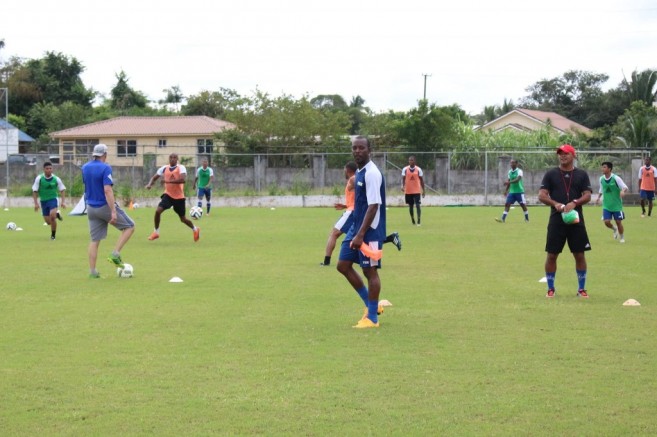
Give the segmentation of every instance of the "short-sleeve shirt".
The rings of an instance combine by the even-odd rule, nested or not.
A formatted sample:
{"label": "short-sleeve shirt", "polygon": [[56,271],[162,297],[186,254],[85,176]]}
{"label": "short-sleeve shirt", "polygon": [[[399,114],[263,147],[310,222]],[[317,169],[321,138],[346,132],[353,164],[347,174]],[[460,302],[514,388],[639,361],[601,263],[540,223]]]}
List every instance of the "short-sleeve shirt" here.
{"label": "short-sleeve shirt", "polygon": [[107,204],[104,188],[107,185],[113,186],[112,171],[111,166],[99,160],[94,159],[83,165],[82,170],[83,182],[85,186],[85,200],[86,204],[92,207],[101,207]]}
{"label": "short-sleeve shirt", "polygon": [[[542,180],[540,188],[547,190],[551,198],[559,203],[565,204],[581,197],[584,192],[592,192],[591,184],[588,174],[583,169],[575,168],[571,171],[563,171],[557,167],[551,169],[546,172]],[[562,223],[560,213],[553,205],[551,208],[550,222],[557,217],[559,222]],[[576,208],[583,222],[583,212],[580,204]]]}
{"label": "short-sleeve shirt", "polygon": [[641,182],[640,189],[648,191],[655,191],[655,177],[657,169],[653,165],[647,166],[643,165],[639,171],[638,177]]}
{"label": "short-sleeve shirt", "polygon": [[[158,168],[157,174],[165,180],[176,180],[180,178],[180,175],[186,174],[186,167],[180,164],[175,165],[177,166],[171,167],[168,165],[162,166],[159,170]],[[184,190],[184,183],[176,184],[170,184],[165,183],[165,192],[170,198],[175,199],[185,199]]]}
{"label": "short-sleeve shirt", "polygon": [[409,166],[407,166],[402,169],[402,175],[405,179],[404,187],[405,187],[404,194],[422,194],[422,187],[420,179],[423,177],[423,173],[422,169],[418,165],[413,168]]}
{"label": "short-sleeve shirt", "polygon": [[206,188],[210,182],[210,180],[214,175],[213,169],[209,167],[205,168],[205,170],[202,166],[197,169],[196,174],[197,179],[198,177],[198,188]]}
{"label": "short-sleeve shirt", "polygon": [[386,214],[385,191],[385,183],[382,174],[374,163],[370,161],[362,168],[357,170],[355,178],[355,202],[353,214],[354,219],[354,223],[347,235],[346,240],[351,240],[359,230],[362,224],[369,205],[378,204],[378,209],[370,227],[366,232],[364,238],[364,242],[384,241],[386,237]]}
{"label": "short-sleeve shirt", "polygon": [[523,176],[523,171],[519,168],[514,169],[516,170],[511,169],[508,173],[508,180],[510,181],[520,177],[519,180],[509,185],[509,193],[513,194],[518,193],[524,193]]}
{"label": "short-sleeve shirt", "polygon": [[60,192],[65,190],[66,188],[60,178],[53,174],[48,178],[42,173],[36,177],[32,189],[33,192],[37,192],[40,200],[45,201],[58,198]]}
{"label": "short-sleeve shirt", "polygon": [[622,199],[620,196],[621,191],[627,189],[628,187],[620,177],[612,173],[608,180],[603,174],[600,178],[599,182],[600,184],[599,193],[603,195],[603,209],[612,212],[622,211]]}

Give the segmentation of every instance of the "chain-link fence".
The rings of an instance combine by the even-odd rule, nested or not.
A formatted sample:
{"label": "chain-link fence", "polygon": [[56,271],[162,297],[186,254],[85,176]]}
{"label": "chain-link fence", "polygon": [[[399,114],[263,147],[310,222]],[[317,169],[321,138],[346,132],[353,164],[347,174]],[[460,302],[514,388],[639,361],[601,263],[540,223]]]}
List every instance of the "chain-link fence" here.
{"label": "chain-link fence", "polygon": [[[220,193],[235,192],[242,195],[320,194],[340,194],[344,186],[343,166],[353,158],[347,147],[343,153],[243,154],[220,153],[201,153],[196,145],[185,148],[177,147],[175,151],[179,156],[179,162],[188,168],[188,190],[191,187],[196,169],[203,159],[207,158],[215,172],[215,188]],[[502,192],[511,159],[515,159],[524,173],[524,185],[527,193],[536,193],[546,169],[558,165],[555,149],[543,150],[532,149],[509,151],[396,152],[373,152],[372,159],[383,172],[388,188],[395,189],[400,186],[402,168],[407,165],[409,156],[415,156],[417,164],[423,169],[427,194],[457,195],[461,194],[498,195]],[[0,164],[0,174],[5,174],[0,188],[9,189],[10,196],[31,196],[31,185],[47,159],[55,162],[55,173],[65,182],[70,196],[79,196],[83,190],[80,167],[92,157],[90,148],[77,150],[75,154],[59,160],[54,146],[44,153],[36,154],[36,165]],[[119,156],[115,150],[107,160],[113,167],[113,175],[119,195],[129,196],[131,192],[142,189],[160,166],[168,164],[168,156],[173,150],[145,148],[136,149],[127,156]],[[596,191],[601,162],[609,161],[614,164],[613,171],[624,179],[632,192],[638,192],[637,178],[639,169],[649,152],[645,150],[582,150],[577,153],[577,167],[587,170]]]}

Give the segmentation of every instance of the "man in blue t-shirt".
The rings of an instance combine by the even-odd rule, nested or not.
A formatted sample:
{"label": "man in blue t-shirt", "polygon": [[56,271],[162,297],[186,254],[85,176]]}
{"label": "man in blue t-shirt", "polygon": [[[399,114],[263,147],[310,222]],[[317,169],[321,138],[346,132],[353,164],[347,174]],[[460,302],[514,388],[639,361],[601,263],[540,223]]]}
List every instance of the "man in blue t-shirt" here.
{"label": "man in blue t-shirt", "polygon": [[91,239],[88,251],[89,256],[90,278],[99,278],[100,276],[96,268],[96,262],[100,241],[106,238],[108,226],[110,223],[121,232],[115,247],[108,260],[117,266],[123,267],[124,265],[120,255],[120,251],[134,233],[135,227],[134,221],[122,210],[115,200],[113,189],[112,168],[106,162],[108,147],[104,144],[97,144],[93,150],[93,159],[82,166],[82,175],[85,188],[85,199]]}
{"label": "man in blue t-shirt", "polygon": [[[379,327],[378,316],[383,310],[379,305],[379,297],[381,286],[378,270],[381,266],[380,260],[376,261],[368,257],[359,250],[363,242],[373,249],[380,250],[386,237],[386,218],[385,185],[384,179],[378,168],[370,159],[371,146],[368,137],[358,136],[352,141],[352,153],[358,167],[355,180],[355,202],[353,214],[354,222],[342,244],[337,268],[339,272],[343,274],[362,299],[366,307],[364,315],[354,327],[359,328],[370,328]],[[359,263],[368,282],[367,288],[361,277],[353,268],[353,263]]]}

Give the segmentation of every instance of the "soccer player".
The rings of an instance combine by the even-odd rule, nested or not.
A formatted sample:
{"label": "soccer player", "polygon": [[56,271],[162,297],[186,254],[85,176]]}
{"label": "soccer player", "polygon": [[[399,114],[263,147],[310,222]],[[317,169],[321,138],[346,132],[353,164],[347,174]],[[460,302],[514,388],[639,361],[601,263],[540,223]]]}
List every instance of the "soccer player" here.
{"label": "soccer player", "polygon": [[506,199],[505,208],[501,218],[496,218],[496,221],[504,223],[508,214],[511,205],[518,202],[524,212],[525,218],[525,222],[529,222],[528,208],[527,210],[522,177],[523,179],[523,171],[517,167],[517,160],[513,159],[510,162],[511,169],[508,172],[507,181],[505,181],[505,191]]}
{"label": "soccer player", "polygon": [[[591,249],[584,221],[582,206],[590,201],[592,190],[588,175],[585,171],[574,166],[576,151],[570,144],[564,144],[557,149],[559,161],[559,167],[552,168],[545,173],[539,191],[538,200],[544,204],[551,206],[545,250],[547,254],[545,268],[548,289],[546,297],[551,298],[555,297],[555,279],[557,267],[557,259],[567,241],[575,260],[575,265],[578,281],[578,289],[577,296],[585,298],[589,297],[585,287],[587,271],[585,252]],[[579,221],[570,221],[567,214],[574,210],[579,216]]]}
{"label": "soccer player", "polygon": [[[613,162],[602,162],[601,167],[603,174],[599,180],[600,186],[596,203],[597,205],[602,197],[603,214],[602,215],[605,226],[613,231],[614,240],[620,238],[620,243],[625,243],[624,234],[624,227],[622,221],[624,220],[623,203],[622,198],[628,190],[628,187],[620,177],[612,172],[613,166]],[[615,224],[610,223],[613,217]]]}
{"label": "soccer player", "polygon": [[[345,210],[332,229],[329,235],[326,247],[324,260],[319,266],[329,266],[332,254],[338,238],[343,234],[347,233],[353,222],[353,213],[355,198],[355,174],[357,167],[355,162],[350,161],[345,165],[344,170],[345,178],[347,181],[345,188],[345,203],[334,203],[335,210]],[[393,243],[400,252],[402,245],[398,232],[394,232],[387,236],[383,243]]]}
{"label": "soccer player", "polygon": [[[382,309],[379,305],[379,298],[381,286],[378,270],[381,266],[381,262],[372,260],[363,254],[359,249],[363,243],[374,249],[381,249],[383,241],[386,237],[386,215],[385,184],[383,176],[377,167],[370,159],[371,146],[368,137],[358,136],[352,141],[352,153],[358,168],[355,177],[355,199],[353,215],[354,221],[341,246],[337,270],[343,274],[365,304],[365,312],[354,328],[372,328],[379,327],[378,316]],[[353,267],[354,262],[360,265],[369,285],[365,286],[363,280]]]}
{"label": "soccer player", "polygon": [[154,182],[162,176],[165,190],[154,216],[154,230],[148,238],[148,240],[154,240],[159,238],[159,229],[162,212],[172,207],[179,217],[181,222],[193,230],[193,237],[195,242],[199,241],[200,233],[200,228],[194,225],[186,216],[186,210],[184,190],[184,185],[187,172],[185,166],[178,164],[178,156],[175,152],[169,155],[169,165],[162,166],[152,177],[146,187],[146,189],[151,189]]}
{"label": "soccer player", "polygon": [[208,159],[204,158],[202,161],[202,166],[197,169],[193,187],[194,191],[198,188],[197,194],[198,198],[197,206],[202,209],[202,202],[204,196],[206,200],[206,214],[210,216],[212,187],[214,179],[214,174],[213,169],[208,166]]}
{"label": "soccer player", "polygon": [[96,269],[96,262],[100,241],[106,238],[109,223],[121,232],[121,233],[113,251],[107,260],[120,267],[125,266],[119,253],[135,231],[135,223],[120,207],[116,202],[113,191],[112,167],[106,161],[108,147],[104,144],[94,146],[92,160],[82,166],[82,176],[85,189],[84,193],[91,239],[88,250],[90,272],[89,277],[96,279],[101,276]]}
{"label": "soccer player", "polygon": [[57,223],[56,219],[62,220],[58,210],[59,202],[61,198],[61,207],[65,209],[65,192],[66,188],[61,179],[57,176],[53,174],[52,162],[45,162],[43,166],[44,172],[36,177],[32,187],[35,213],[40,207],[45,221],[51,227],[51,240],[56,240]]}
{"label": "soccer player", "polygon": [[638,180],[641,202],[642,213],[640,217],[644,218],[646,212],[645,208],[646,202],[648,205],[648,216],[651,216],[653,205],[653,200],[655,196],[655,191],[657,187],[657,169],[651,165],[651,157],[647,156],[644,161],[645,165],[640,168],[638,176],[639,182]]}
{"label": "soccer player", "polygon": [[409,206],[409,211],[413,225],[416,225],[413,206],[415,205],[417,210],[417,226],[421,226],[421,200],[425,195],[425,188],[422,169],[416,165],[415,155],[408,158],[409,165],[402,169],[401,178],[401,188],[405,195],[405,201]]}

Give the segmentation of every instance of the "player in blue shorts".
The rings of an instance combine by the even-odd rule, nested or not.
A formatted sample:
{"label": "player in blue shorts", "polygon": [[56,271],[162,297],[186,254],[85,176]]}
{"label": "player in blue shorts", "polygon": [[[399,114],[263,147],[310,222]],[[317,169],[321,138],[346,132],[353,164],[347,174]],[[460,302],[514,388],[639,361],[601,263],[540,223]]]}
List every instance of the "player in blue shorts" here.
{"label": "player in blue shorts", "polygon": [[527,209],[524,191],[523,179],[523,170],[517,167],[517,160],[513,159],[510,162],[511,168],[508,173],[507,179],[505,183],[505,193],[506,197],[505,208],[501,218],[494,219],[499,222],[504,223],[509,212],[511,206],[517,202],[520,205],[524,212],[526,222],[529,221],[528,209]]}
{"label": "player in blue shorts", "polygon": [[56,239],[57,224],[56,219],[62,220],[58,210],[60,198],[61,200],[61,207],[65,209],[65,192],[66,188],[61,179],[57,176],[53,174],[52,162],[45,162],[43,167],[44,172],[37,176],[32,187],[35,212],[41,209],[44,220],[51,227],[51,241]]}
{"label": "player in blue shorts", "polygon": [[[358,136],[352,141],[352,153],[358,168],[355,177],[355,199],[353,215],[354,222],[341,246],[337,270],[345,277],[361,298],[366,308],[363,316],[354,327],[359,328],[372,328],[379,327],[378,315],[381,311],[379,304],[379,298],[381,286],[378,270],[381,266],[381,262],[372,260],[366,256],[358,249],[364,243],[375,249],[381,249],[383,242],[386,238],[386,218],[385,185],[383,176],[377,167],[370,159],[371,146],[368,137]],[[354,262],[359,264],[368,283],[366,287],[361,277],[353,267]]]}

